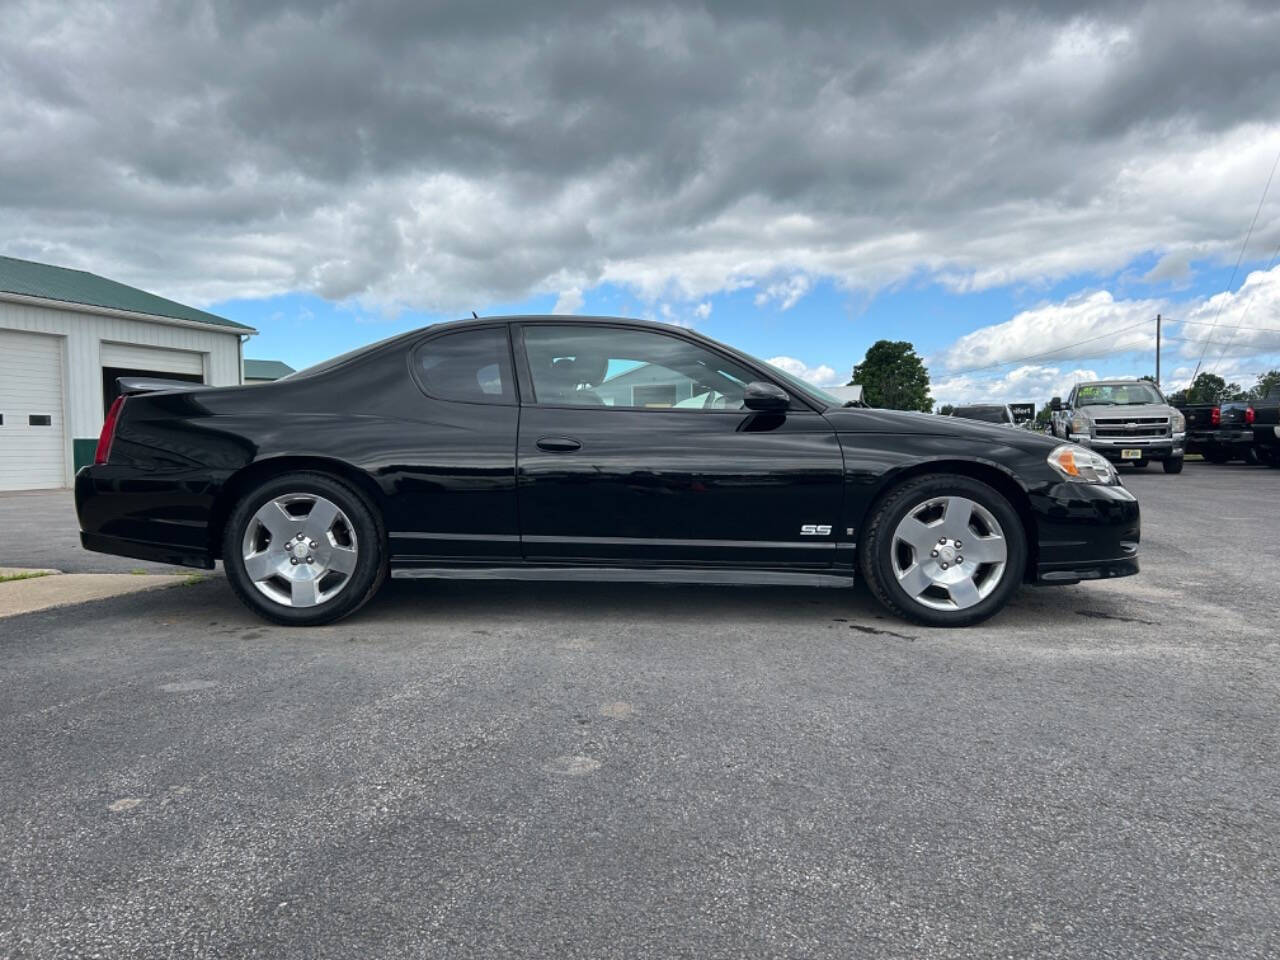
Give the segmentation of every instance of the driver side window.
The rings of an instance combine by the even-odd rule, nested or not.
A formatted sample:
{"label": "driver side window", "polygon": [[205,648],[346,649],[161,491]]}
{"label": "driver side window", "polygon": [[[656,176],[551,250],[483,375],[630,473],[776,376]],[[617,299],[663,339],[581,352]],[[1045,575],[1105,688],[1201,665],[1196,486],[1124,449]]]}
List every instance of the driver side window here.
{"label": "driver side window", "polygon": [[524,343],[538,404],[596,406],[638,409],[742,410],[744,387],[755,377],[746,369],[713,352],[685,340],[660,333],[625,328],[581,325],[535,325],[524,326]]}

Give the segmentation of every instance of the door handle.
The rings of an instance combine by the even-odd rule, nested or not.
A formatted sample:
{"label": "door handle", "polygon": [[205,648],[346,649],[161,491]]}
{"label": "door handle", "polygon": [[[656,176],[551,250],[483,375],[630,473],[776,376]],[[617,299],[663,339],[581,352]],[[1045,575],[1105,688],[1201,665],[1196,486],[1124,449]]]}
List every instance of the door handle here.
{"label": "door handle", "polygon": [[540,449],[549,452],[572,452],[580,449],[582,445],[580,441],[566,437],[544,437],[536,440],[536,446]]}

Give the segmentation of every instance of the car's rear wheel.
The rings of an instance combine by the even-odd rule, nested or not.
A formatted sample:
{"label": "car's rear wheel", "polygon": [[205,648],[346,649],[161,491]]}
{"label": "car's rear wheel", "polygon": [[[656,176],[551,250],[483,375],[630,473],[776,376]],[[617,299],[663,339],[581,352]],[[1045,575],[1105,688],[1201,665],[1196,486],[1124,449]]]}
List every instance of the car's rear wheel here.
{"label": "car's rear wheel", "polygon": [[241,499],[231,514],[224,533],[223,562],[230,584],[243,602],[260,615],[284,625],[315,625],[333,622],[354,612],[370,599],[384,580],[387,563],[383,534],[374,512],[363,496],[342,481],[321,473],[296,473],[271,478]]}
{"label": "car's rear wheel", "polygon": [[1165,459],[1162,463],[1165,474],[1178,474],[1183,471],[1184,461],[1183,457]]}
{"label": "car's rear wheel", "polygon": [[859,545],[861,570],[875,596],[892,611],[908,619],[930,626],[965,626],[983,621],[1000,610],[1019,586],[1026,564],[1028,542],[1020,519],[1009,501],[993,487],[967,476],[935,473],[908,481],[890,491],[873,510]]}

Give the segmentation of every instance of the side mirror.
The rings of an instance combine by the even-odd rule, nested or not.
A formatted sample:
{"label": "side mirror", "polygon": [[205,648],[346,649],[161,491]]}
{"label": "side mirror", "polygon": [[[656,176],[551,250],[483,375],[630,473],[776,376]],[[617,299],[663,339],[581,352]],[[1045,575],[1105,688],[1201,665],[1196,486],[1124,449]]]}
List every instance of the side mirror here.
{"label": "side mirror", "polygon": [[1050,407],[1052,411],[1060,411],[1063,407],[1062,402],[1060,397],[1054,396],[1050,402]]}
{"label": "side mirror", "polygon": [[781,412],[789,408],[790,401],[789,395],[779,387],[769,382],[756,381],[750,383],[745,387],[743,400],[744,404],[748,409],[756,411]]}

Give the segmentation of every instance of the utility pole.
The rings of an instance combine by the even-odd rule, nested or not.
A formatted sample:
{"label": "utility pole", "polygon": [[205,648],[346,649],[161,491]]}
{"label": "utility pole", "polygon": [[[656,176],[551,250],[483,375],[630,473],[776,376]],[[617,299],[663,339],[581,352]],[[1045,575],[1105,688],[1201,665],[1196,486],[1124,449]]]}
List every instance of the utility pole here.
{"label": "utility pole", "polygon": [[1156,341],[1155,364],[1155,383],[1158,389],[1160,388],[1161,374],[1161,330],[1162,318],[1160,314],[1157,314],[1156,321]]}

